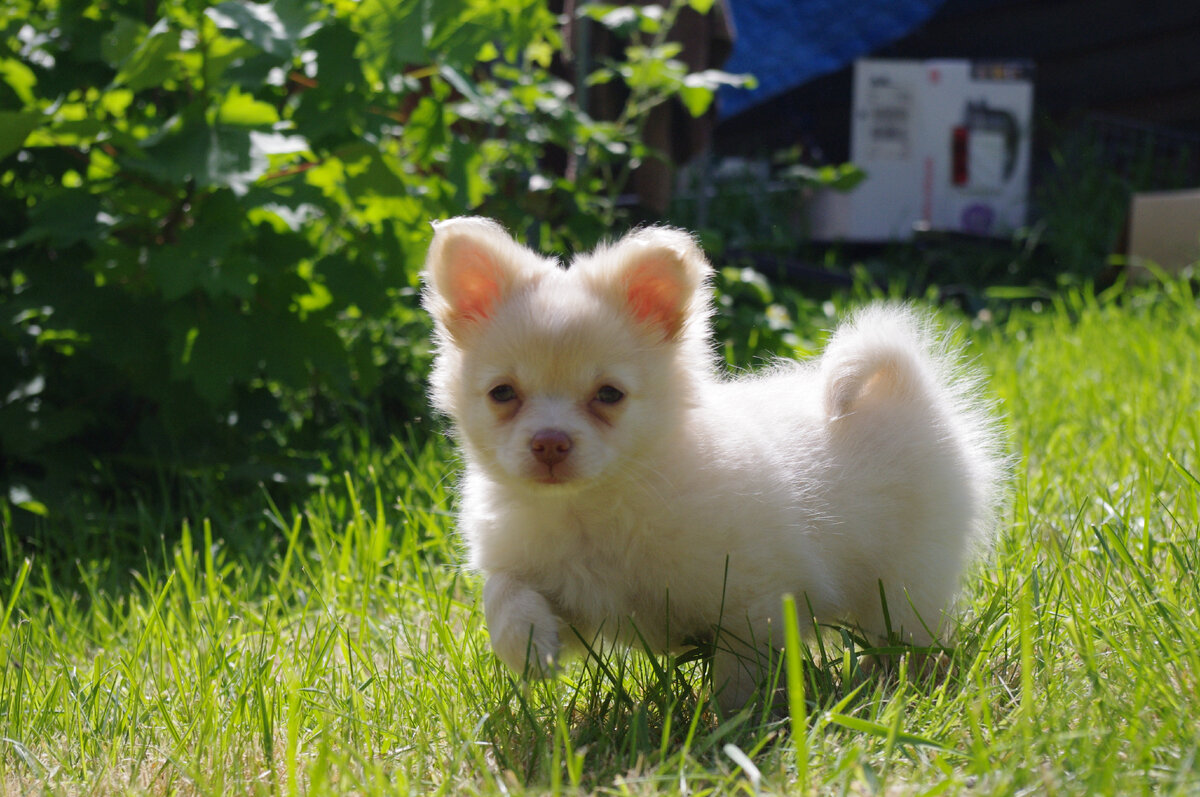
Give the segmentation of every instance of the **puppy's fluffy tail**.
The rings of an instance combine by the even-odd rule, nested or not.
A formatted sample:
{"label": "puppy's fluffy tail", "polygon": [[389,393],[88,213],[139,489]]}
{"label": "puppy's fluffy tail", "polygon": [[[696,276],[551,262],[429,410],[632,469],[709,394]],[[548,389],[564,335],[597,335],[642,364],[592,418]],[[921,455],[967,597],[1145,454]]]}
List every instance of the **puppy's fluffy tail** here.
{"label": "puppy's fluffy tail", "polygon": [[865,307],[835,333],[821,358],[824,410],[828,422],[855,423],[855,414],[872,415],[875,408],[910,408],[916,412],[891,415],[901,424],[923,417],[938,425],[938,436],[955,447],[973,496],[972,536],[979,542],[989,541],[1006,492],[1010,466],[996,404],[984,396],[982,372],[966,363],[961,350],[946,333],[940,333],[929,317],[908,306],[883,304]]}
{"label": "puppy's fluffy tail", "polygon": [[928,320],[909,307],[900,305],[874,305],[861,310],[840,327],[827,346],[821,360],[821,371],[824,388],[824,407],[827,419],[836,420],[855,413],[861,406],[875,400],[903,401],[934,398],[944,388],[960,382],[967,375],[959,373],[958,357],[948,351],[944,341],[935,335]]}

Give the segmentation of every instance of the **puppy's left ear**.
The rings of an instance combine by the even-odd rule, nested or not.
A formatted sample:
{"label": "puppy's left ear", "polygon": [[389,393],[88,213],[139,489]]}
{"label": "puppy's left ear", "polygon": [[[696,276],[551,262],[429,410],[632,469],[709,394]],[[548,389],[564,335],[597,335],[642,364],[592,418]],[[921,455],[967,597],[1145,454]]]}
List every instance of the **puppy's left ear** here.
{"label": "puppy's left ear", "polygon": [[611,248],[593,255],[594,263],[588,265],[589,276],[602,282],[607,293],[616,292],[616,298],[637,321],[660,332],[665,340],[679,339],[690,320],[704,321],[709,311],[708,283],[712,269],[692,236],[680,230],[664,228],[647,228],[630,234]]}

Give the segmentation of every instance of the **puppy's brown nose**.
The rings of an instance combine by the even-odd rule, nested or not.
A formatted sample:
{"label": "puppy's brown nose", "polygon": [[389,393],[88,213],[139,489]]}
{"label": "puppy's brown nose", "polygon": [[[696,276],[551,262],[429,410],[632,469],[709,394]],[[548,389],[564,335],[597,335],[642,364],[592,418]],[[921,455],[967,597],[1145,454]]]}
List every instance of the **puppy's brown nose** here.
{"label": "puppy's brown nose", "polygon": [[549,466],[562,462],[567,456],[572,446],[571,438],[564,432],[556,429],[543,429],[538,431],[533,435],[530,446],[534,457],[540,462]]}

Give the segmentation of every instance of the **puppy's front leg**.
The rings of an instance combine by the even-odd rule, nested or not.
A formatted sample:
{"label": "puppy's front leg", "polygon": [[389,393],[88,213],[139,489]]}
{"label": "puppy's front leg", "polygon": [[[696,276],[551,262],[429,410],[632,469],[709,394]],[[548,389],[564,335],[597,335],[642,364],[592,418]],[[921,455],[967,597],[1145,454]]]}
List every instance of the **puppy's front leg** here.
{"label": "puppy's front leg", "polygon": [[520,674],[536,677],[548,675],[552,671],[560,649],[558,630],[559,621],[547,599],[541,594],[514,577],[504,573],[493,573],[488,577],[483,590],[484,606],[490,639],[494,652],[508,667]]}
{"label": "puppy's front leg", "polygon": [[712,664],[713,686],[718,702],[723,712],[731,714],[741,709],[755,696],[767,672],[767,662],[771,654],[766,651],[719,649],[715,652]]}

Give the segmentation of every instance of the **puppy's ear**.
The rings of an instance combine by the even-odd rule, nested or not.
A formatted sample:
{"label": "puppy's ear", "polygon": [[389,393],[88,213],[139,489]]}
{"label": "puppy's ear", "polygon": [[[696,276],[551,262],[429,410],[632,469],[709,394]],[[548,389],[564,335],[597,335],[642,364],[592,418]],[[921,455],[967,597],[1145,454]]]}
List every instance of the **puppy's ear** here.
{"label": "puppy's ear", "polygon": [[664,228],[648,228],[630,234],[610,248],[597,251],[583,267],[597,287],[616,298],[638,322],[661,333],[665,340],[679,339],[690,320],[705,321],[709,308],[707,286],[712,270],[694,239],[683,231]]}
{"label": "puppy's ear", "polygon": [[488,219],[476,217],[462,217],[436,223],[422,276],[424,282],[423,305],[445,331],[456,338],[489,320],[497,309],[514,290],[553,264],[515,242],[500,225]]}

